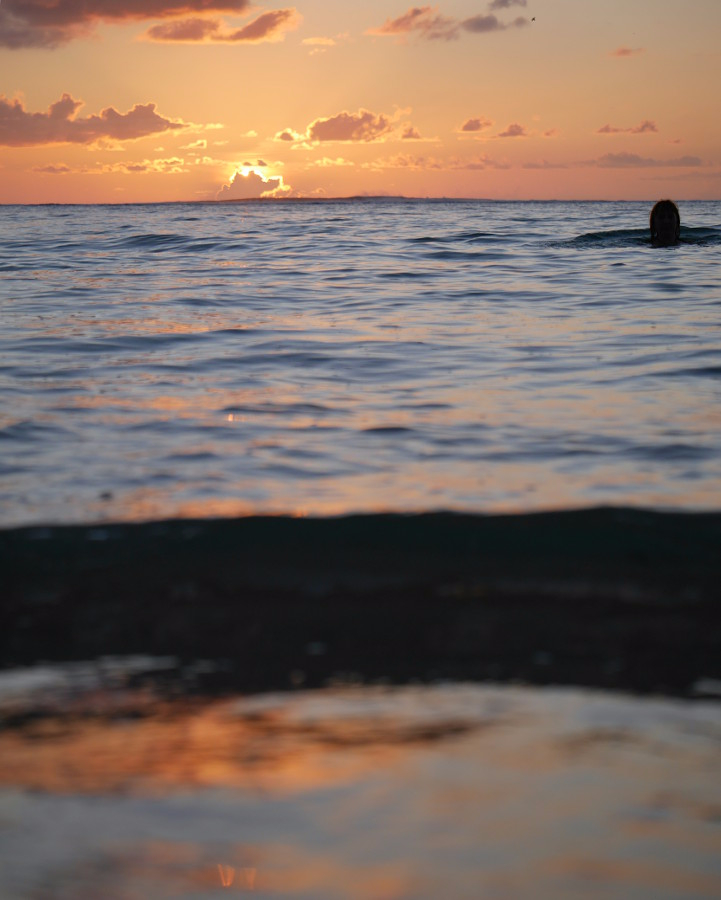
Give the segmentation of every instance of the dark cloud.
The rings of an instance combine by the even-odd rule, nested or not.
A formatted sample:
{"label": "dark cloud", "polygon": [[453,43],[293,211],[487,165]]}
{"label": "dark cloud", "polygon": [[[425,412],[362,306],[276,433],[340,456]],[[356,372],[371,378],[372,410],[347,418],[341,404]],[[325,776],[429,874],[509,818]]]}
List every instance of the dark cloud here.
{"label": "dark cloud", "polygon": [[473,117],[466,120],[461,126],[459,130],[461,133],[468,134],[474,134],[492,126],[493,124],[492,120],[487,119],[480,117]]}
{"label": "dark cloud", "polygon": [[499,133],[498,137],[505,138],[527,137],[528,136],[524,126],[517,123],[511,123],[504,132]]}
{"label": "dark cloud", "polygon": [[48,165],[34,167],[32,171],[44,174],[49,174],[58,175],[69,174],[73,171],[70,166],[63,164],[52,164]]}
{"label": "dark cloud", "polygon": [[634,134],[638,134],[652,132],[657,132],[658,130],[656,123],[650,120],[644,120],[637,126],[631,128],[630,133]]}
{"label": "dark cloud", "polygon": [[501,30],[505,27],[501,23],[496,16],[492,14],[486,15],[477,15],[463,21],[463,26],[465,30],[477,33],[486,33]]}
{"label": "dark cloud", "polygon": [[633,134],[654,133],[658,131],[656,123],[651,120],[643,120],[638,126],[623,128],[612,126],[607,124],[598,129],[596,133],[603,134],[611,134],[626,133]]}
{"label": "dark cloud", "polygon": [[364,108],[355,113],[344,111],[332,117],[317,119],[308,126],[307,133],[307,140],[321,142],[368,142],[376,140],[392,130],[391,118],[382,114],[376,114]]}
{"label": "dark cloud", "polygon": [[233,32],[222,39],[230,41],[239,41],[258,42],[276,39],[280,33],[298,22],[297,12],[294,8],[270,11],[263,14],[247,25]]}
{"label": "dark cloud", "polygon": [[407,124],[403,130],[401,137],[402,140],[421,140],[422,138],[420,133],[417,128],[410,124]]}
{"label": "dark cloud", "polygon": [[102,110],[100,114],[76,118],[76,112],[83,104],[66,93],[45,112],[35,113],[27,112],[19,100],[11,101],[0,94],[0,145],[17,147],[64,143],[91,144],[102,139],[118,141],[135,140],[150,135],[187,128],[186,123],[172,121],[158,114],[154,103],[136,104],[128,113],[121,113],[111,107]]}
{"label": "dark cloud", "polygon": [[199,18],[180,19],[151,27],[145,35],[149,40],[161,42],[257,42],[280,40],[287,29],[298,26],[300,18],[294,8],[269,11],[262,14],[246,25],[236,30],[228,30],[220,20]]}
{"label": "dark cloud", "polygon": [[523,27],[528,24],[528,20],[523,17],[518,17],[510,23],[504,23],[498,20],[494,14],[487,15],[479,15],[463,20],[460,24],[464,30],[473,33],[487,33],[506,30],[513,27]]}
{"label": "dark cloud", "polygon": [[283,131],[276,133],[275,138],[273,138],[277,141],[290,143],[303,140],[303,136],[289,129],[284,129]]}
{"label": "dark cloud", "polygon": [[[304,133],[298,133],[290,127],[276,133],[273,140],[308,149],[315,144],[336,142],[353,143],[368,143],[382,139],[393,130],[399,112],[392,117],[384,114],[377,114],[362,108],[355,112],[343,111],[331,117],[318,118],[309,124]],[[408,123],[402,137],[406,139],[421,139],[416,130]]]}
{"label": "dark cloud", "polygon": [[527,3],[527,0],[493,0],[489,5],[490,10],[506,9],[513,6],[517,6],[526,7]]}
{"label": "dark cloud", "polygon": [[220,20],[215,19],[189,18],[172,21],[154,26],[146,32],[146,37],[155,41],[197,42],[206,40],[217,34],[220,30],[221,24]]}
{"label": "dark cloud", "polygon": [[12,49],[26,47],[54,47],[89,33],[100,22],[117,22],[166,18],[204,13],[219,13],[236,14],[246,12],[250,7],[250,0],[0,0],[0,45]]}
{"label": "dark cloud", "polygon": [[[521,27],[529,23],[522,16],[509,23],[503,23],[493,14],[475,16],[461,20],[438,15],[434,6],[410,7],[403,15],[393,19],[389,19],[380,27],[367,30],[368,34],[384,36],[409,34],[414,33],[425,40],[453,40],[458,38],[463,31],[474,33],[485,33],[505,30],[512,27]],[[507,0],[506,5],[524,5],[525,0]],[[493,3],[490,8],[495,8]]]}

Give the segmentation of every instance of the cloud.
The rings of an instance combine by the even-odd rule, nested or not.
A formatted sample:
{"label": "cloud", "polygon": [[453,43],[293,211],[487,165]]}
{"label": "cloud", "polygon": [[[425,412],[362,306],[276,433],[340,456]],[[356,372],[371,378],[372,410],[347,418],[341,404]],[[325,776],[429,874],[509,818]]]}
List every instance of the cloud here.
{"label": "cloud", "polygon": [[439,170],[443,169],[447,167],[446,161],[431,157],[419,156],[414,156],[407,154],[399,154],[395,156],[383,159],[378,159],[368,163],[363,164],[363,168],[380,170],[391,169],[411,169],[415,170],[420,169],[426,170],[430,169]]}
{"label": "cloud", "polygon": [[189,171],[185,166],[184,158],[172,157],[171,158],[148,160],[143,160],[138,162],[120,163],[115,163],[102,166],[102,173],[137,174],[159,173],[174,174],[179,174]]}
{"label": "cloud", "polygon": [[554,163],[544,159],[537,162],[527,162],[522,165],[522,169],[537,170],[563,169],[568,168],[567,164],[561,163]]}
{"label": "cloud", "polygon": [[408,154],[398,154],[398,155],[364,164],[363,168],[380,170],[389,169],[429,170],[442,171],[482,171],[488,169],[504,169],[511,168],[506,164],[495,160],[487,156],[479,156],[472,159],[453,157],[439,159],[431,156],[416,156]]}
{"label": "cloud", "polygon": [[324,157],[314,161],[311,165],[315,167],[327,168],[336,167],[351,167],[356,166],[354,162],[345,159],[341,157],[332,158]]}
{"label": "cloud", "polygon": [[612,134],[627,133],[632,134],[655,133],[659,131],[655,122],[651,120],[643,120],[638,126],[623,128],[612,126],[607,124],[597,130],[597,134]]}
{"label": "cloud", "polygon": [[484,155],[470,160],[453,160],[451,167],[460,170],[469,170],[474,171],[478,170],[495,169],[506,170],[512,168],[509,164]]}
{"label": "cloud", "polygon": [[487,33],[504,30],[515,27],[523,27],[528,24],[528,20],[523,17],[519,17],[508,23],[501,23],[494,14],[488,15],[479,15],[463,20],[460,24],[461,28],[469,32],[476,33]]}
{"label": "cloud", "polygon": [[162,132],[180,130],[190,127],[187,123],[170,120],[158,114],[154,103],[137,104],[126,113],[121,113],[112,107],[104,108],[100,114],[81,118],[75,115],[83,103],[65,92],[60,99],[54,103],[44,113],[29,113],[19,100],[10,101],[4,95],[0,95],[0,146],[20,147],[64,143],[91,144],[103,139],[118,141],[134,140]]}
{"label": "cloud", "polygon": [[208,143],[206,139],[200,139],[191,143],[183,146],[180,149],[190,150],[207,149],[207,143]]}
{"label": "cloud", "polygon": [[404,128],[401,135],[401,140],[422,140],[422,137],[419,131],[412,124],[407,124]]}
{"label": "cloud", "polygon": [[224,185],[216,195],[216,200],[242,200],[268,198],[276,198],[293,194],[291,187],[284,184],[282,176],[268,177],[256,171],[251,170],[244,173],[240,170],[236,170],[229,184]]}
{"label": "cloud", "polygon": [[77,174],[144,174],[153,173],[176,174],[184,173],[189,171],[185,166],[184,159],[176,157],[162,159],[146,160],[134,162],[123,162],[72,167],[65,164],[56,164],[34,167],[32,171],[44,174],[60,175]]}
{"label": "cloud", "polygon": [[343,111],[333,116],[325,118],[318,118],[309,124],[305,133],[301,134],[288,127],[275,134],[274,140],[308,147],[313,143],[338,142],[371,142],[381,139],[393,129],[393,117],[382,114],[377,114],[362,108],[355,112]]}
{"label": "cloud", "polygon": [[644,52],[645,48],[641,47],[637,48],[631,48],[622,46],[610,52],[609,55],[616,58],[627,58],[631,56],[640,54]]}
{"label": "cloud", "polygon": [[387,115],[377,114],[365,109],[360,109],[355,113],[343,112],[328,118],[319,118],[310,124],[307,131],[308,137],[311,141],[324,142],[328,141],[339,142],[368,142],[376,140],[391,131],[392,127],[391,120]]}
{"label": "cloud", "polygon": [[512,6],[519,6],[526,7],[527,3],[527,0],[493,0],[489,5],[489,10],[506,9]]}
{"label": "cloud", "polygon": [[12,49],[27,47],[39,47],[52,48],[89,34],[99,22],[122,22],[184,16],[200,13],[218,13],[237,14],[247,12],[251,5],[250,0],[51,0],[2,0],[0,7],[0,45]]}
{"label": "cloud", "polygon": [[426,39],[452,39],[458,36],[458,20],[436,14],[436,9],[429,6],[423,7],[412,7],[404,14],[394,19],[387,19],[383,25],[377,28],[367,30],[367,34],[382,36],[407,34],[412,32],[416,32]]}
{"label": "cloud", "polygon": [[485,129],[490,127],[494,124],[492,120],[486,119],[482,117],[473,117],[468,119],[460,126],[459,133],[466,134],[476,134]]}
{"label": "cloud", "polygon": [[203,156],[201,157],[195,157],[191,162],[196,166],[200,165],[211,166],[215,168],[222,167],[226,169],[229,163],[227,159],[219,159],[207,156]]}
{"label": "cloud", "polygon": [[222,39],[230,41],[244,41],[255,42],[280,40],[286,31],[295,28],[300,24],[301,18],[294,8],[271,11],[264,13],[247,25]]}
{"label": "cloud", "polygon": [[61,175],[70,173],[73,171],[70,166],[63,164],[52,164],[48,165],[35,167],[31,170],[38,173],[46,174]]}
{"label": "cloud", "polygon": [[[485,33],[505,30],[512,27],[521,27],[529,23],[522,16],[509,23],[503,23],[493,14],[475,16],[465,19],[451,18],[438,14],[436,6],[410,7],[404,14],[394,19],[389,18],[382,26],[368,30],[366,34],[378,36],[406,35],[414,33],[424,40],[456,40],[463,31],[473,33]],[[506,6],[516,4],[525,6],[525,0],[508,0],[505,4],[501,1],[502,5]],[[497,8],[494,3],[490,3],[490,9]]]}
{"label": "cloud", "polygon": [[506,130],[498,134],[498,137],[505,138],[527,137],[528,135],[524,126],[517,123],[513,123],[508,126]]}
{"label": "cloud", "polygon": [[151,27],[143,36],[148,40],[160,42],[188,42],[192,43],[245,42],[255,43],[282,40],[288,30],[298,27],[302,19],[295,8],[289,8],[269,11],[262,14],[246,25],[238,29],[229,30],[220,19],[196,18],[179,19]]}
{"label": "cloud", "polygon": [[303,39],[301,43],[306,46],[310,47],[310,54],[313,55],[324,53],[330,48],[335,47],[349,40],[349,36],[347,32],[337,34],[335,37],[316,36]]}
{"label": "cloud", "polygon": [[685,156],[667,160],[661,160],[642,157],[636,154],[625,152],[618,153],[608,153],[595,160],[591,161],[592,165],[604,168],[637,168],[660,167],[698,167],[704,165],[700,157]]}
{"label": "cloud", "polygon": [[304,135],[299,134],[291,129],[285,129],[276,133],[274,140],[278,141],[290,143],[299,141],[304,139]]}
{"label": "cloud", "polygon": [[181,42],[201,42],[217,35],[221,27],[221,21],[217,19],[189,18],[174,21],[154,26],[145,33],[145,37],[154,41]]}

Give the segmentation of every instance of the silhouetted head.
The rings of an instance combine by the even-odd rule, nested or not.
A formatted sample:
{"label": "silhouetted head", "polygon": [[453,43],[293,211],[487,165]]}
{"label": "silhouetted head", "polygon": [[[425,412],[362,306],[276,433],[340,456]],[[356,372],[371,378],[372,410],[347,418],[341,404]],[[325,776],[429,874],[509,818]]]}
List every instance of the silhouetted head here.
{"label": "silhouetted head", "polygon": [[672,200],[660,200],[654,206],[650,215],[651,242],[656,246],[670,246],[678,243],[680,235],[680,215],[677,207]]}

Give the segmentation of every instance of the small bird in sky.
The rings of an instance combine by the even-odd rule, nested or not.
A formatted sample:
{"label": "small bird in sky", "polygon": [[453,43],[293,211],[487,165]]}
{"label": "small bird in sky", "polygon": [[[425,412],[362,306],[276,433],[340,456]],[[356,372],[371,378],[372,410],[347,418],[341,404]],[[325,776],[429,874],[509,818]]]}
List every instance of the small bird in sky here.
{"label": "small bird in sky", "polygon": [[532,17],[531,21],[534,22],[536,21],[536,17]]}

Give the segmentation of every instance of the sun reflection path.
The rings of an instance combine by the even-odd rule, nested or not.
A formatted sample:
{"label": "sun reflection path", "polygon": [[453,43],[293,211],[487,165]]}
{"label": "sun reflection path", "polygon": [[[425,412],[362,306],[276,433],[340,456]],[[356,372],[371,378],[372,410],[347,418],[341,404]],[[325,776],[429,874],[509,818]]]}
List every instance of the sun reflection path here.
{"label": "sun reflection path", "polygon": [[[137,693],[134,716],[127,686],[118,689],[117,704],[106,689],[106,709],[98,708],[98,687],[84,668],[75,692],[65,685],[54,706],[48,702],[50,669],[21,675],[29,694],[23,710],[21,683],[12,683],[12,726],[0,730],[1,883],[22,886],[11,896],[46,897],[68,900],[80,897],[193,898],[224,890],[273,896],[357,899],[400,897],[435,900],[439,897],[621,897],[630,882],[643,900],[665,895],[702,898],[719,895],[720,809],[718,749],[721,744],[721,703],[699,699],[692,703],[566,688],[541,689],[465,684],[341,687],[285,693],[151,702],[146,693]],[[42,675],[44,706],[36,707]]]}
{"label": "sun reflection path", "polygon": [[[234,885],[236,878],[236,869],[230,865],[218,863],[217,866],[221,884],[223,887],[228,888]],[[256,875],[257,870],[254,868],[243,868],[240,870],[244,883],[243,885],[239,878],[238,885],[242,888],[246,888],[251,891],[255,891]]]}

